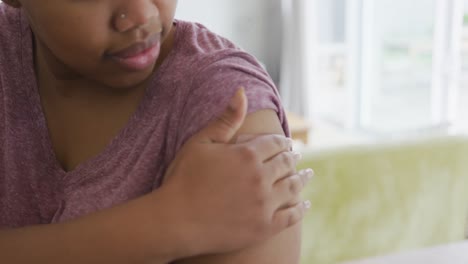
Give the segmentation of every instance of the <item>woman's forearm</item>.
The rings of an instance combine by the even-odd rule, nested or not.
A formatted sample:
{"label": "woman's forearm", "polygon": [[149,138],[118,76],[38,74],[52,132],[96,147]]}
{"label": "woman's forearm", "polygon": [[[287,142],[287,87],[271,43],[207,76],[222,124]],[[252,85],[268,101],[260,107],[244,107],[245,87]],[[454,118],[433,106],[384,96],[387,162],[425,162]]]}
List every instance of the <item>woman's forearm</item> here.
{"label": "woman's forearm", "polygon": [[156,192],[120,206],[100,212],[72,221],[58,224],[28,227],[17,229],[0,231],[0,262],[12,264],[35,263],[40,264],[45,263],[50,264],[59,263],[76,264],[111,263],[115,264],[140,263],[165,263],[185,255],[183,241],[187,241],[188,234],[184,234],[177,222],[177,217],[167,215],[163,208],[168,208],[167,202]]}

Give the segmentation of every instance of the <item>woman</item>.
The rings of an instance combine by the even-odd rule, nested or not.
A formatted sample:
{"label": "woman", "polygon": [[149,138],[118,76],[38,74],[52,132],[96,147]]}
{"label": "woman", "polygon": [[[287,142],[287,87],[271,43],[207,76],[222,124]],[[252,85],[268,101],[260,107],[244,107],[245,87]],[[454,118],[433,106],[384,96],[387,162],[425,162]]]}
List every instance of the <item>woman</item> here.
{"label": "woman", "polygon": [[[313,171],[296,172],[294,166],[300,155],[289,151],[291,143],[285,137],[271,135],[245,139],[237,136],[245,134],[284,134],[288,127],[277,94],[268,76],[253,58],[230,43],[197,24],[174,20],[177,0],[49,0],[45,2],[34,0],[8,0],[0,6],[0,137],[2,144],[0,155],[0,226],[12,229],[0,231],[0,259],[6,263],[156,263],[180,262],[225,263],[231,262],[276,263],[271,260],[293,263],[298,259],[299,223],[308,204],[300,201],[299,193]],[[241,86],[245,87],[250,115],[246,118],[247,102]],[[208,121],[220,116],[208,126]],[[280,253],[277,248],[288,249]]]}

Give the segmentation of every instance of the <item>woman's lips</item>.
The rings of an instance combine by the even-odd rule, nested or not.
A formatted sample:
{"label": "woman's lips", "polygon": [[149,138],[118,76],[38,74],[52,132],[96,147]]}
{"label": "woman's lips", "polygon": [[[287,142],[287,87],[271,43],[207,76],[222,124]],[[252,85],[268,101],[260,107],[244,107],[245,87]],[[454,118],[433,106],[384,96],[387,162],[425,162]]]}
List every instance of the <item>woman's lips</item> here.
{"label": "woman's lips", "polygon": [[114,60],[118,64],[122,67],[128,70],[133,71],[139,71],[144,70],[153,65],[156,61],[159,56],[161,45],[159,35],[144,42],[135,44],[123,50],[110,54],[110,58]]}

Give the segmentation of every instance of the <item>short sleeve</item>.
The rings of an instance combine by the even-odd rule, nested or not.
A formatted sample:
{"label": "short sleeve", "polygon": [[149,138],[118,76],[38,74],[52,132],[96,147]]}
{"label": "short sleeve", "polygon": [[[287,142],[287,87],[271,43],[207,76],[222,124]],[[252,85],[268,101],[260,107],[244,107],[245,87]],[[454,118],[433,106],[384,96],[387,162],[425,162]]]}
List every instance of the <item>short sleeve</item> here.
{"label": "short sleeve", "polygon": [[178,147],[210,122],[214,118],[222,114],[232,97],[240,87],[244,87],[246,95],[248,99],[248,114],[261,110],[268,109],[275,111],[286,135],[290,135],[287,122],[277,89],[268,74],[252,56],[242,51],[234,51],[229,54],[222,54],[200,69],[194,77],[190,91],[183,110],[178,133]]}

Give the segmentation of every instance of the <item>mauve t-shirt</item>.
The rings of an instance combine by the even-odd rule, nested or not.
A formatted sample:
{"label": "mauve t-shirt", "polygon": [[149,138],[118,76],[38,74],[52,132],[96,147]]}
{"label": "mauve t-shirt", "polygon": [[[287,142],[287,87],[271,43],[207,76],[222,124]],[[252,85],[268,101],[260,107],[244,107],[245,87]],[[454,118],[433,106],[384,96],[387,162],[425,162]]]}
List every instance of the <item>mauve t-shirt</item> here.
{"label": "mauve t-shirt", "polygon": [[160,186],[165,171],[177,152],[188,139],[224,110],[232,96],[241,85],[246,88],[250,113],[262,109],[272,109],[276,112],[286,134],[288,129],[277,91],[269,76],[254,58],[225,39],[211,32],[200,24],[176,21],[175,46],[162,65],[155,73],[139,106],[126,125],[101,153],[80,164],[77,168],[69,172],[63,170],[54,154],[39,96],[33,64],[33,36],[24,12],[0,3],[0,228],[20,227],[29,225],[55,223],[75,218],[122,203],[155,190]]}

